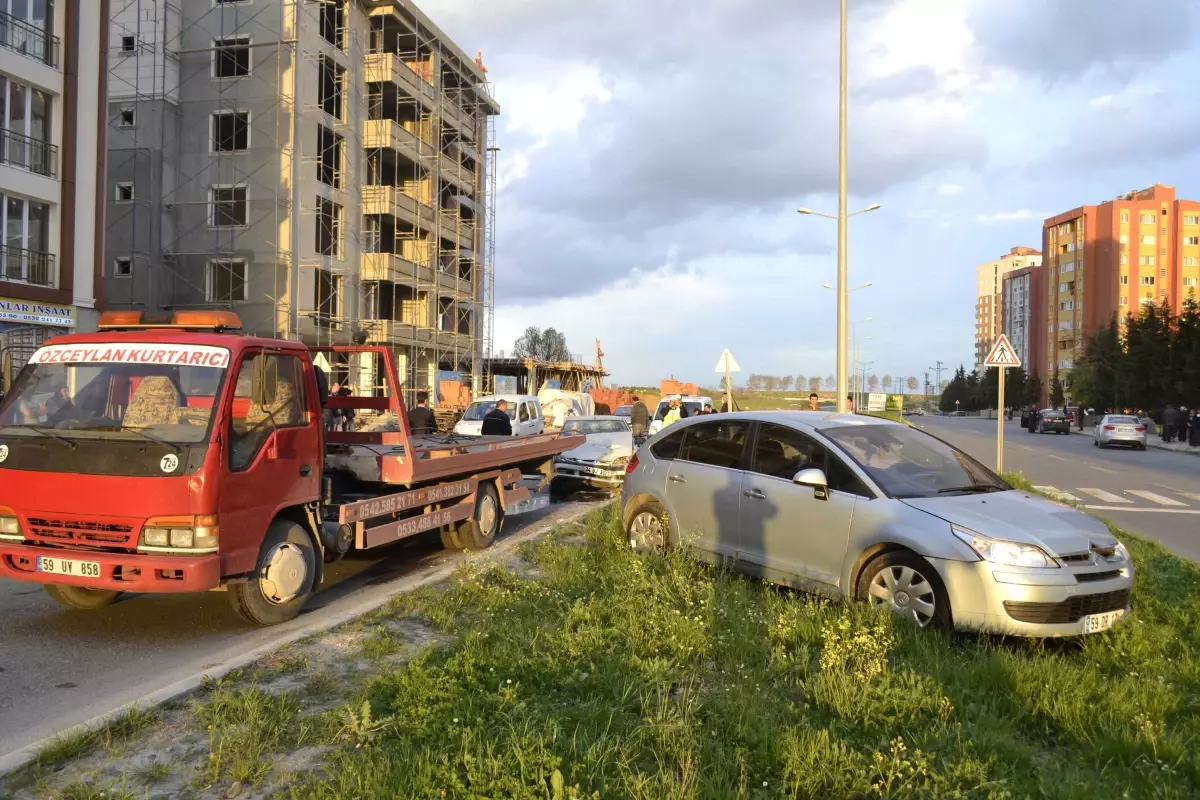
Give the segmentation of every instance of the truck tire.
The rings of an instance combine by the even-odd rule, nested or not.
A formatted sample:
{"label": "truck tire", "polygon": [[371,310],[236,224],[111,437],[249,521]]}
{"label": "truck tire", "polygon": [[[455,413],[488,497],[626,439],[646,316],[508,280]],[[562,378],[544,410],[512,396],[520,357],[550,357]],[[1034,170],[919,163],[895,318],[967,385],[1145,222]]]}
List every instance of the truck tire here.
{"label": "truck tire", "polygon": [[291,620],[298,615],[314,591],[317,572],[317,558],[309,533],[297,523],[286,519],[278,519],[271,523],[263,542],[254,571],[246,582],[231,584],[228,590],[231,607],[240,617],[253,625],[268,626]]}
{"label": "truck tire", "polygon": [[504,510],[494,483],[490,481],[479,484],[476,494],[475,510],[472,517],[456,525],[449,537],[443,535],[443,544],[448,538],[455,543],[454,549],[473,550],[482,550],[490,546],[502,529],[504,518]]}
{"label": "truck tire", "polygon": [[121,596],[122,592],[111,590],[104,590],[70,585],[52,584],[44,584],[44,588],[49,595],[62,606],[76,610],[97,610],[111,605]]}

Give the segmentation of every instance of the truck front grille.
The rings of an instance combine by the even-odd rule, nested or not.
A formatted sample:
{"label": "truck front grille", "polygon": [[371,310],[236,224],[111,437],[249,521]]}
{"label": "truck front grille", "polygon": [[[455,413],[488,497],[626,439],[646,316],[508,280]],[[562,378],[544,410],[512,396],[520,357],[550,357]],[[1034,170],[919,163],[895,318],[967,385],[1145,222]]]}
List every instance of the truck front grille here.
{"label": "truck front grille", "polygon": [[29,530],[32,537],[59,542],[68,542],[100,546],[127,545],[134,531],[133,525],[89,520],[73,520],[38,518],[28,518]]}
{"label": "truck front grille", "polygon": [[1130,590],[1124,589],[1111,592],[1086,595],[1078,595],[1058,603],[1051,603],[1004,601],[1004,607],[1009,616],[1017,621],[1036,624],[1067,624],[1075,622],[1087,615],[1102,613],[1124,609],[1129,605]]}

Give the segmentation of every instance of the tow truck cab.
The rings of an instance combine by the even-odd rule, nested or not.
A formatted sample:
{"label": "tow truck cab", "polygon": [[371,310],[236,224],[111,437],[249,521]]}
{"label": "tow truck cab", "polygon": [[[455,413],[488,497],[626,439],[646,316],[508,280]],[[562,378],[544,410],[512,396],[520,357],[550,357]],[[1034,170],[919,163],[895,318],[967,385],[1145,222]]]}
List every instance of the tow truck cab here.
{"label": "tow truck cab", "polygon": [[34,353],[0,408],[0,576],[43,583],[54,598],[74,608],[96,608],[112,603],[121,592],[195,592],[228,585],[235,610],[263,625],[292,617],[319,582],[322,561],[317,510],[321,495],[324,385],[303,343],[230,334],[242,326],[230,312],[179,312],[160,317],[140,312],[110,312],[101,316],[99,332],[54,338]]}

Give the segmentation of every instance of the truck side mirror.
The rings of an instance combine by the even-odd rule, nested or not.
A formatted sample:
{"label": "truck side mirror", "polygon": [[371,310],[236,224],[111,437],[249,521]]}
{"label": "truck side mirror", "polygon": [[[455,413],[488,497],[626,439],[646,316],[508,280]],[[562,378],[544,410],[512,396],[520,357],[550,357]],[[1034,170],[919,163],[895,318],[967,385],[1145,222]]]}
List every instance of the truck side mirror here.
{"label": "truck side mirror", "polygon": [[318,395],[321,407],[324,408],[328,400],[329,392],[328,378],[324,370],[314,366],[314,371],[317,385]]}

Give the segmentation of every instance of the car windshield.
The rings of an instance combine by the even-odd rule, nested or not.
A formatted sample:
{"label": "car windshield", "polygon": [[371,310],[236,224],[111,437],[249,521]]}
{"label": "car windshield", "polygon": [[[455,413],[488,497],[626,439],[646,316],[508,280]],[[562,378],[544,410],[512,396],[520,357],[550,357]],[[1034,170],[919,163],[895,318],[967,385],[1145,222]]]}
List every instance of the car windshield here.
{"label": "car windshield", "polygon": [[615,416],[627,417],[631,417],[632,406],[620,406],[613,412]]}
{"label": "car windshield", "polygon": [[[704,408],[702,402],[684,401],[681,406],[689,418]],[[663,420],[669,408],[669,403],[664,401],[660,403],[655,415],[656,420]]]}
{"label": "car windshield", "polygon": [[32,356],[0,408],[0,425],[6,434],[86,439],[153,439],[180,445],[207,441],[213,409],[229,364],[229,350],[208,345],[115,344],[51,345],[38,349]]}
{"label": "car windshield", "polygon": [[[464,414],[462,419],[466,421],[479,421],[483,420],[487,413],[496,407],[497,401],[479,401],[471,404]],[[516,419],[517,411],[517,403],[508,403],[507,412],[510,419]]]}
{"label": "car windshield", "polygon": [[1011,488],[996,475],[965,453],[934,437],[913,428],[897,425],[849,425],[821,430],[823,434],[845,451],[875,482],[888,496],[895,498],[914,498],[1006,490]]}
{"label": "car windshield", "polygon": [[630,431],[628,424],[619,420],[582,420],[576,419],[566,421],[562,429],[563,433],[574,432],[585,434],[609,434],[626,432]]}

